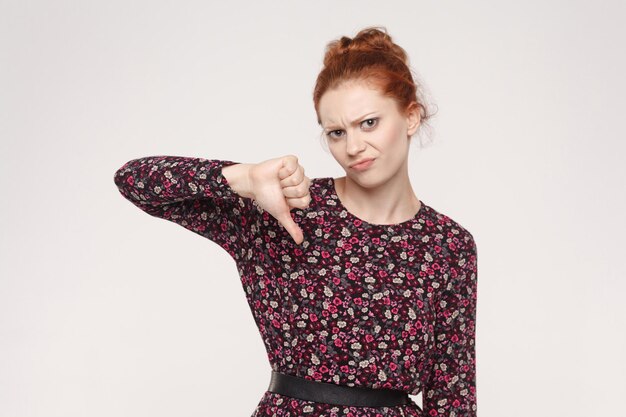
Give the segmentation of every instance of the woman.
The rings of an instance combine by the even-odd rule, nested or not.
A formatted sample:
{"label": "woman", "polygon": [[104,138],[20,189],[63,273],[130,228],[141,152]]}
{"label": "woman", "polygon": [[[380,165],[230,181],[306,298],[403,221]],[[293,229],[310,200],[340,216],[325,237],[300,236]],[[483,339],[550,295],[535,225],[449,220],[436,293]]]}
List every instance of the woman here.
{"label": "woman", "polygon": [[[408,66],[405,51],[395,44],[383,28],[365,28],[352,39],[344,37],[329,44],[314,92],[315,110],[333,156],[346,172],[346,176],[308,179],[294,154],[254,164],[212,159],[171,156],[154,156],[130,160],[115,173],[115,182],[122,195],[145,212],[176,223],[217,243],[235,260],[253,317],[263,338],[272,370],[271,381],[252,417],[265,416],[394,416],[476,416],[475,328],[477,293],[477,267],[476,246],[471,232],[414,196],[408,174],[408,154],[411,137],[427,117]],[[407,396],[422,393],[423,409]]]}

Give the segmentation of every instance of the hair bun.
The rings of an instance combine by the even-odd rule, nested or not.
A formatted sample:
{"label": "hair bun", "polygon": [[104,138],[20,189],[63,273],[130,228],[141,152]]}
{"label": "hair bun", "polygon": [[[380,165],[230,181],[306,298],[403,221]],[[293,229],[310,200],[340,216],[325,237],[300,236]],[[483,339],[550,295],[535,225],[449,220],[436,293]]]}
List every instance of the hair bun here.
{"label": "hair bun", "polygon": [[328,65],[330,61],[346,55],[351,52],[374,53],[389,53],[408,65],[406,52],[400,47],[394,43],[391,37],[387,32],[386,28],[382,27],[369,27],[362,30],[353,38],[343,36],[339,39],[328,44],[323,64]]}

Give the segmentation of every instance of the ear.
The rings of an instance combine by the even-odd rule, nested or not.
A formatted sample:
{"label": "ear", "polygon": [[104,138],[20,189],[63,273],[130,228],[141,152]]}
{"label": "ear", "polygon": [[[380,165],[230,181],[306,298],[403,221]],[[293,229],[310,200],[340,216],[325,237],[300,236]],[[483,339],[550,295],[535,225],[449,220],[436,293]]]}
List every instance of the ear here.
{"label": "ear", "polygon": [[421,116],[419,111],[420,107],[414,100],[409,106],[406,112],[407,130],[407,135],[412,136],[416,132],[419,125],[421,121]]}

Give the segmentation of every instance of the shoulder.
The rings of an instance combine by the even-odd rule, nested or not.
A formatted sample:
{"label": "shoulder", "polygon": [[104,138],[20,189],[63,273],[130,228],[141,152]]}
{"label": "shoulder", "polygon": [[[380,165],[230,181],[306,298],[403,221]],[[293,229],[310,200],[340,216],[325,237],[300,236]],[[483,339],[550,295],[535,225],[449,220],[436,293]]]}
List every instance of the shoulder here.
{"label": "shoulder", "polygon": [[[431,222],[436,223],[439,250],[440,279],[437,283],[437,288],[441,288],[442,294],[449,292],[475,299],[477,291],[477,248],[473,234],[458,220],[437,210],[430,208]],[[445,297],[443,295],[437,297]]]}
{"label": "shoulder", "polygon": [[455,217],[454,218],[447,214],[437,210],[427,205],[426,215],[427,221],[429,221],[434,233],[438,235],[444,256],[454,259],[464,255],[476,255],[476,243],[473,235],[468,228]]}

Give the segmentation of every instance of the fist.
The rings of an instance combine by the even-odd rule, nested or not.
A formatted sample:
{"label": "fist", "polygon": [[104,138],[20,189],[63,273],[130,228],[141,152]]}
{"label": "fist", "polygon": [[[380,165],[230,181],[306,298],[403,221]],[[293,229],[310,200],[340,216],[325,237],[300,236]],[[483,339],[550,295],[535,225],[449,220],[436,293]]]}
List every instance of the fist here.
{"label": "fist", "polygon": [[257,204],[272,215],[287,231],[297,244],[301,244],[304,240],[302,231],[292,218],[290,212],[291,208],[306,208],[309,204],[311,199],[309,191],[311,180],[304,173],[304,168],[299,164],[296,156],[288,155],[282,157],[271,159],[252,165],[248,173],[251,193]]}

